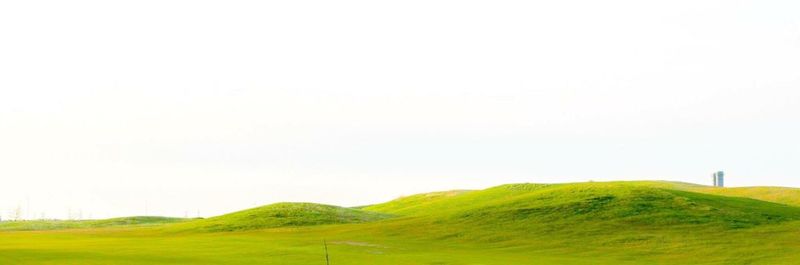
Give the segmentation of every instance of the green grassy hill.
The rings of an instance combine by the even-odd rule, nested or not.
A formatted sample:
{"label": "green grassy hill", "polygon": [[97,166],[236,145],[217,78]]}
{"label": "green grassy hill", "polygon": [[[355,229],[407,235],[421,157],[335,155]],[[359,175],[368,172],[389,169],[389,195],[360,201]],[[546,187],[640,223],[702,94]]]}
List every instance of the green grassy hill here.
{"label": "green grassy hill", "polygon": [[278,203],[241,211],[206,219],[198,220],[180,225],[178,229],[194,229],[217,232],[224,231],[238,231],[282,227],[356,223],[360,223],[379,220],[390,217],[389,213],[385,214],[335,206],[310,203]]}
{"label": "green grassy hill", "polygon": [[798,189],[780,188],[718,188],[675,182],[642,181],[638,182],[602,182],[551,184],[508,184],[481,190],[435,192],[404,197],[385,203],[355,208],[305,203],[279,203],[206,219],[164,224],[127,226],[121,221],[104,221],[108,228],[52,231],[0,231],[0,264],[324,264],[322,241],[328,241],[332,264],[454,264],[775,264],[795,264],[800,257],[800,209],[795,202],[800,201]]}
{"label": "green grassy hill", "polygon": [[716,227],[739,228],[800,219],[800,208],[748,198],[730,197],[667,188],[669,183],[625,182],[604,182],[600,183],[556,184],[510,184],[479,191],[441,194],[420,195],[425,198],[433,198],[419,203],[418,195],[364,208],[365,210],[409,216],[432,216],[441,221],[486,223],[495,225],[513,223],[555,224],[572,225],[589,223],[594,224],[616,222],[626,225],[644,225],[650,227],[665,225],[712,225]]}
{"label": "green grassy hill", "polygon": [[[800,208],[787,205],[739,197],[731,197],[685,191],[686,185],[679,183],[651,182],[604,182],[599,183],[549,184],[509,184],[478,191],[458,193],[452,196],[439,196],[415,207],[406,207],[410,199],[404,198],[364,208],[370,210],[404,216],[396,222],[383,225],[386,230],[405,235],[413,235],[427,239],[451,239],[455,241],[475,241],[506,245],[527,245],[518,242],[534,239],[543,240],[535,245],[551,247],[567,244],[593,245],[583,241],[589,240],[612,246],[620,242],[636,242],[640,245],[646,246],[660,242],[670,242],[680,246],[684,243],[673,241],[698,242],[703,240],[716,241],[723,234],[751,229],[791,224],[800,221]],[[687,238],[682,231],[692,231],[697,238]],[[560,243],[551,246],[547,241]]]}

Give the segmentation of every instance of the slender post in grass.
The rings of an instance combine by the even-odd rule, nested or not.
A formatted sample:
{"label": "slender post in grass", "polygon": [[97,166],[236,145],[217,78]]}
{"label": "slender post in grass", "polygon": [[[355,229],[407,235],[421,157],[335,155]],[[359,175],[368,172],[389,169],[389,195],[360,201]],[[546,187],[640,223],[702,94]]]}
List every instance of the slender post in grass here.
{"label": "slender post in grass", "polygon": [[330,263],[329,258],[327,245],[326,240],[323,240],[324,247],[325,251],[326,265],[330,265]]}

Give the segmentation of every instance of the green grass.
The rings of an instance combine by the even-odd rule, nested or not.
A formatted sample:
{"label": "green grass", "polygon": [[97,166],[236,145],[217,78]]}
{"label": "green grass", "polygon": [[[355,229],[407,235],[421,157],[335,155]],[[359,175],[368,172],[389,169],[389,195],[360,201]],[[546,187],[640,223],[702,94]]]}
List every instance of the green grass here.
{"label": "green grass", "polygon": [[148,226],[189,221],[191,219],[151,216],[136,216],[132,217],[126,217],[96,220],[41,220],[19,221],[12,221],[0,222],[0,231],[27,231],[50,230],[89,228],[122,227]]}
{"label": "green grass", "polygon": [[362,223],[389,218],[392,215],[335,206],[310,203],[278,203],[228,214],[216,217],[185,223],[175,229],[192,230],[198,230],[214,232],[251,230],[292,226],[304,226],[334,224]]}
{"label": "green grass", "polygon": [[166,219],[162,222],[130,222],[108,220],[53,223],[43,227],[62,230],[31,231],[34,222],[1,223],[0,234],[0,264],[324,264],[323,239],[329,243],[332,264],[688,264],[795,264],[800,257],[800,209],[796,190],[784,188],[749,188],[721,189],[684,183],[664,182],[594,182],[562,184],[509,184],[483,190],[438,192],[405,197],[385,203],[355,208],[303,203],[275,204],[211,218],[194,220]]}
{"label": "green grass", "polygon": [[796,188],[774,187],[752,187],[730,188],[723,188],[705,187],[704,186],[688,189],[691,191],[735,197],[745,197],[772,202],[796,206],[800,206],[800,189]]}

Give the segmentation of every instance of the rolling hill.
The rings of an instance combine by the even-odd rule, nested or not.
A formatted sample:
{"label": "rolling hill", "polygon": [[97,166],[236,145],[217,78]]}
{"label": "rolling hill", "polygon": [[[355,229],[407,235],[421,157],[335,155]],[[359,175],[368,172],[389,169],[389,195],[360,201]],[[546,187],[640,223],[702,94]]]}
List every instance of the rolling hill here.
{"label": "rolling hill", "polygon": [[[738,228],[800,219],[800,208],[750,198],[714,195],[711,191],[704,193],[668,188],[670,183],[658,182],[598,182],[593,183],[559,184],[509,184],[478,191],[467,192],[426,194],[402,198],[397,200],[364,208],[364,210],[407,216],[430,216],[442,221],[463,222],[480,222],[496,224],[520,222],[518,223],[599,223],[618,222],[628,225],[644,225],[651,227],[662,225],[711,225]],[[420,202],[420,198],[431,198]]]}
{"label": "rolling hill", "polygon": [[264,206],[227,214],[220,216],[188,222],[180,225],[178,229],[195,229],[214,232],[251,230],[271,228],[337,224],[360,223],[379,220],[388,218],[392,215],[335,206],[311,203],[277,203]]}
{"label": "rolling hill", "polygon": [[45,231],[10,231],[42,229],[16,229],[4,222],[0,228],[0,257],[0,263],[29,264],[77,263],[94,264],[324,264],[321,241],[328,241],[333,264],[680,264],[793,264],[800,259],[800,210],[798,189],[764,187],[723,189],[678,182],[639,181],[635,182],[597,182],[554,184],[508,184],[481,190],[457,190],[413,195],[378,204],[354,208],[308,203],[278,203],[205,219],[194,220],[162,219],[116,219],[87,222],[83,226],[53,225],[49,228],[85,228],[77,230]]}

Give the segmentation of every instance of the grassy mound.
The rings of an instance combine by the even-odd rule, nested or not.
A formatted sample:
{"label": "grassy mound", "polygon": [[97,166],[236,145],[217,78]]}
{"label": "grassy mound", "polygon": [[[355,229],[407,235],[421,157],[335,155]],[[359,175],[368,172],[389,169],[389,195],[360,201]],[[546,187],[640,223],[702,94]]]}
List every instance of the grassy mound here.
{"label": "grassy mound", "polygon": [[277,203],[269,205],[228,214],[185,224],[182,228],[217,232],[222,231],[239,231],[281,227],[304,226],[332,224],[359,223],[380,220],[388,217],[391,215],[362,210],[328,205],[309,203]]}
{"label": "grassy mound", "polygon": [[[669,226],[706,226],[710,228],[728,229],[745,228],[765,224],[773,224],[800,219],[800,208],[748,198],[723,196],[687,191],[695,187],[687,184],[663,182],[604,182],[598,183],[544,184],[509,184],[478,191],[454,194],[450,196],[434,196],[435,199],[410,207],[408,197],[382,204],[370,206],[366,210],[416,217],[424,217],[439,223],[460,223],[529,230],[533,227],[545,227],[549,230],[570,229],[574,227],[613,226],[630,229],[637,227],[655,228]],[[419,201],[418,197],[412,196],[413,201]]]}

